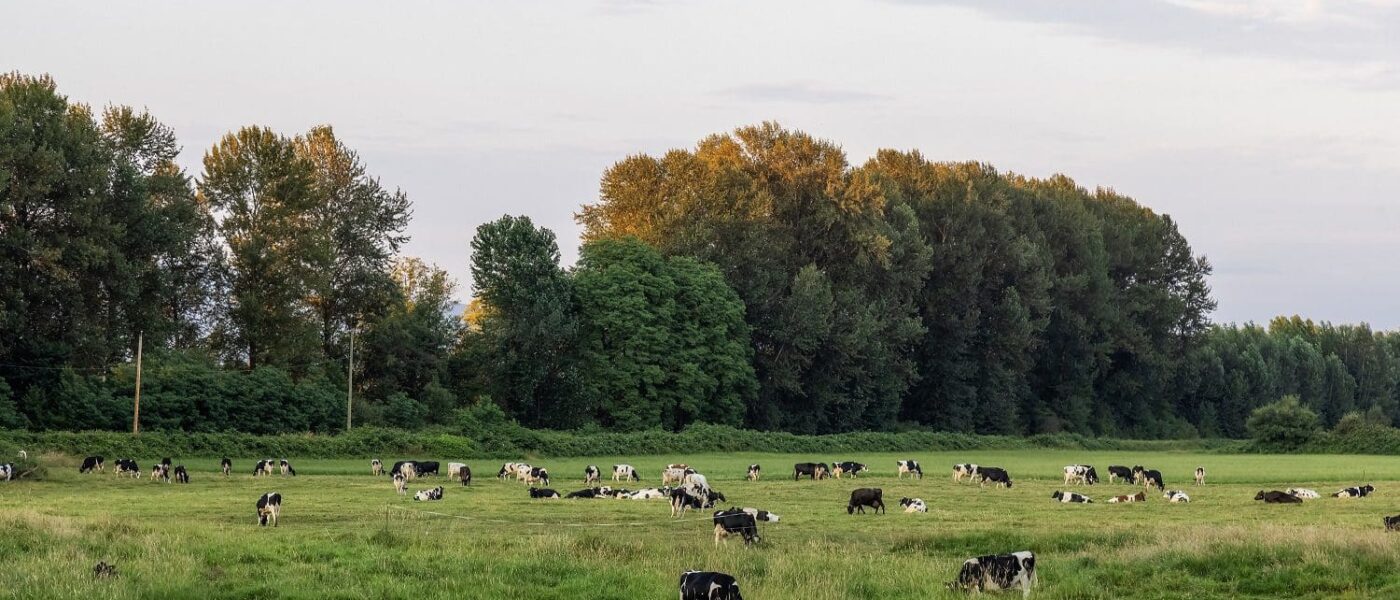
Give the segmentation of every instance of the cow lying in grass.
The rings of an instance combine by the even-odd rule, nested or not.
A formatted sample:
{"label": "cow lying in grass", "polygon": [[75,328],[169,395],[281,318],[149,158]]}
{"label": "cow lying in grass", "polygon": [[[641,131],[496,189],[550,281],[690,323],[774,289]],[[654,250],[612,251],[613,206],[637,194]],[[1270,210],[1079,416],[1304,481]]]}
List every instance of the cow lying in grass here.
{"label": "cow lying in grass", "polygon": [[928,509],[926,502],[919,498],[913,498],[913,499],[905,497],[900,500],[899,504],[904,508],[904,513],[926,513]]}
{"label": "cow lying in grass", "polygon": [[1190,503],[1190,498],[1184,491],[1178,490],[1169,490],[1164,492],[1163,497],[1167,499],[1171,503]]}
{"label": "cow lying in grass", "polygon": [[531,487],[529,490],[530,498],[535,499],[556,499],[560,498],[560,494],[555,490],[548,488],[537,488]]}
{"label": "cow lying in grass", "polygon": [[964,562],[956,581],[948,584],[949,589],[960,589],[966,591],[994,591],[1021,588],[1024,597],[1028,596],[1038,580],[1035,568],[1035,555],[1028,550],[1009,554],[980,556]]}
{"label": "cow lying in grass", "polygon": [[1254,498],[1257,501],[1263,501],[1266,503],[1278,503],[1301,504],[1303,500],[1291,494],[1275,490],[1267,492],[1260,490]]}
{"label": "cow lying in grass", "polygon": [[1340,498],[1358,498],[1365,497],[1374,492],[1374,487],[1368,484],[1357,487],[1345,488],[1333,494],[1333,497]]}
{"label": "cow lying in grass", "polygon": [[1092,503],[1092,499],[1081,494],[1073,492],[1056,491],[1051,494],[1052,499],[1061,503]]}
{"label": "cow lying in grass", "polygon": [[439,486],[429,490],[422,490],[416,493],[414,497],[414,501],[438,501],[443,498],[444,490],[443,486]]}
{"label": "cow lying in grass", "polygon": [[1125,503],[1144,502],[1148,499],[1144,492],[1138,492],[1138,493],[1131,495],[1113,497],[1108,500],[1109,503]]}
{"label": "cow lying in grass", "polygon": [[1321,496],[1317,491],[1305,488],[1288,488],[1285,493],[1292,495],[1301,499],[1319,499]]}

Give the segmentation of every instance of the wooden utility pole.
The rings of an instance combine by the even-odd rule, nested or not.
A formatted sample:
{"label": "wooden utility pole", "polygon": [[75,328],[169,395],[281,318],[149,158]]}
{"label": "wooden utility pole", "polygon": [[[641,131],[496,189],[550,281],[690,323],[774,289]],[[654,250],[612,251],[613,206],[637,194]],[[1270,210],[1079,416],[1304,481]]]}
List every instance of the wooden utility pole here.
{"label": "wooden utility pole", "polygon": [[347,373],[347,404],[346,431],[349,432],[352,426],[352,421],[353,373],[353,359],[354,337],[355,330],[352,326],[350,333]]}
{"label": "wooden utility pole", "polygon": [[135,392],[133,422],[132,430],[133,436],[139,435],[139,406],[141,390],[142,364],[143,332],[138,332],[138,346],[136,358]]}

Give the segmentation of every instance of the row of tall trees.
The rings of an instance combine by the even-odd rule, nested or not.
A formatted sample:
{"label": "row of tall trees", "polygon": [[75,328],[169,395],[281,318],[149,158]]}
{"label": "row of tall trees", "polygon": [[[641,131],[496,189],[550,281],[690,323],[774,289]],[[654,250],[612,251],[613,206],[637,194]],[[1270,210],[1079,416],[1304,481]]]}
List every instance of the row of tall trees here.
{"label": "row of tall trees", "polygon": [[554,232],[512,215],[480,226],[469,244],[473,298],[462,320],[454,316],[456,286],[442,269],[399,254],[412,209],[405,193],[384,187],[328,126],[291,136],[249,126],[223,136],[207,151],[197,176],[179,169],[175,133],[147,112],[119,106],[97,111],[59,95],[51,78],[0,75],[0,427],[123,428],[130,422],[136,339],[144,338],[143,418],[148,427],[208,431],[333,431],[343,426],[350,339],[355,336],[356,422],[410,427],[454,423],[458,409],[507,416],[534,427],[677,430],[697,421],[808,433],[917,427],[1004,435],[1059,432],[1135,437],[1244,436],[1252,410],[1291,395],[1329,426],[1358,411],[1370,422],[1393,422],[1400,414],[1400,336],[1291,318],[1260,326],[1211,326],[1210,264],[1192,250],[1174,222],[1109,189],[1086,190],[1063,176],[1037,179],[1002,173],[983,163],[934,163],[915,151],[884,150],[857,166],[834,143],[767,123],[705,138],[693,149],[627,157],[603,173],[599,197],[577,213],[586,234],[577,265],[563,265]]}

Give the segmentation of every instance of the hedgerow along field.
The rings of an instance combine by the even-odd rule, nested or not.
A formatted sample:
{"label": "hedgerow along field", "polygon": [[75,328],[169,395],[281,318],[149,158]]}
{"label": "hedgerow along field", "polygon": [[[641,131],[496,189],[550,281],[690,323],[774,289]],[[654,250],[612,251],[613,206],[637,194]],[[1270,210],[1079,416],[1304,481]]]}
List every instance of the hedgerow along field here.
{"label": "hedgerow along field", "polygon": [[[550,468],[555,490],[581,490],[584,465],[628,463],[641,469],[644,487],[659,485],[659,468],[670,462],[689,462],[730,499],[729,505],[757,507],[781,514],[781,523],[760,523],[762,542],[751,549],[735,539],[715,548],[708,514],[691,512],[683,519],[671,519],[666,501],[528,499],[524,484],[494,478],[501,461],[470,460],[476,481],[468,488],[444,477],[418,479],[411,488],[445,485],[446,499],[436,503],[419,503],[396,495],[388,478],[369,475],[369,460],[296,460],[296,477],[252,478],[253,456],[235,458],[235,474],[227,479],[217,474],[218,458],[174,457],[193,471],[190,485],[138,482],[107,473],[78,475],[78,457],[44,456],[49,478],[35,482],[0,483],[0,589],[17,598],[675,598],[679,574],[688,569],[725,571],[738,577],[746,599],[962,598],[944,587],[968,556],[1030,549],[1038,554],[1040,583],[1032,598],[1254,598],[1400,597],[1400,534],[1386,535],[1381,516],[1400,513],[1400,459],[1376,456],[1306,456],[1040,451],[824,455],[759,454],[534,459],[530,463]],[[1186,489],[1191,504],[1168,504],[1154,493],[1145,504],[1109,505],[1107,497],[1136,491],[1134,486],[1104,483],[1076,490],[1096,498],[1093,505],[1061,504],[1050,501],[1051,491],[1062,489],[1061,467],[1073,463],[1139,465],[1162,470],[1169,488]],[[1350,485],[1373,483],[1377,494],[1357,501],[1322,498],[1301,505],[1268,505],[1251,500],[1258,490],[1311,487],[1325,494]],[[855,459],[872,467],[857,480],[791,480],[791,464]],[[951,465],[959,461],[1006,467],[1014,478],[1014,488],[995,489],[951,482]],[[883,487],[889,514],[846,515],[848,492],[857,487]],[[281,527],[257,528],[254,502],[265,491],[280,491],[285,498]],[[924,480],[895,479],[895,459],[916,458],[925,468]],[[896,503],[902,495],[927,500],[931,512],[903,515]],[[98,560],[118,565],[119,576],[101,580],[92,577]],[[764,468],[763,480],[744,481],[746,465],[758,461]],[[1207,486],[1192,486],[1191,473],[1197,464],[1208,468]],[[451,457],[379,457],[441,460],[444,470]],[[160,457],[139,457],[145,469]]]}

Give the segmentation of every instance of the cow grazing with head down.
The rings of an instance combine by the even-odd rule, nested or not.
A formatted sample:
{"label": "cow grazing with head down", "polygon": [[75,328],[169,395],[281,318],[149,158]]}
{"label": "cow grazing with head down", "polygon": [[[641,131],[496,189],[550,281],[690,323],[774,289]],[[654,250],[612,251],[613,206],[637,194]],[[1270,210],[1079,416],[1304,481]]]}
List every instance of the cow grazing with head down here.
{"label": "cow grazing with head down", "polygon": [[392,481],[398,495],[406,495],[407,478],[403,472],[393,474]]}
{"label": "cow grazing with head down", "polygon": [[1167,499],[1171,503],[1190,503],[1190,498],[1184,491],[1178,490],[1169,490],[1164,492],[1163,497]]}
{"label": "cow grazing with head down", "polygon": [[1368,484],[1362,486],[1346,488],[1335,493],[1331,496],[1338,498],[1359,498],[1368,496],[1374,492],[1374,487]]}
{"label": "cow grazing with head down", "polygon": [[101,456],[90,456],[85,458],[80,467],[80,473],[90,473],[96,471],[100,471],[104,470],[104,458]]}
{"label": "cow grazing with head down", "polygon": [[984,486],[990,481],[996,486],[1008,488],[1014,487],[1008,472],[1001,468],[997,467],[981,467],[979,471],[980,479],[979,486]]}
{"label": "cow grazing with head down", "polygon": [[596,484],[600,482],[600,469],[595,465],[587,465],[584,471],[584,483],[587,485]]}
{"label": "cow grazing with head down", "polygon": [[636,468],[628,464],[613,465],[613,481],[626,481],[630,480],[640,482],[640,477]]}
{"label": "cow grazing with head down", "polygon": [[748,481],[755,481],[759,479],[761,472],[761,468],[759,464],[753,464],[749,465],[746,477]]}
{"label": "cow grazing with head down", "polygon": [[698,488],[687,486],[673,489],[670,494],[671,502],[671,516],[676,517],[682,516],[687,509],[705,509],[714,507],[716,502],[725,500],[724,496],[717,491],[706,488]]}
{"label": "cow grazing with head down", "polygon": [[231,476],[232,468],[233,468],[232,461],[227,456],[221,459],[220,467],[222,474],[226,477]]}
{"label": "cow grazing with head down", "polygon": [[1263,501],[1266,503],[1275,503],[1302,504],[1302,499],[1287,493],[1278,491],[1271,491],[1267,492],[1260,490],[1256,495],[1254,499],[1257,501]]}
{"label": "cow grazing with head down", "polygon": [[253,473],[253,477],[262,476],[271,476],[276,468],[276,462],[272,459],[263,459],[256,464]]}
{"label": "cow grazing with head down", "polygon": [[916,476],[921,480],[923,476],[922,470],[919,464],[916,460],[909,459],[907,460],[897,460],[897,477],[902,479],[903,475],[908,474],[912,477]]}
{"label": "cow grazing with head down", "polygon": [[739,535],[743,538],[745,545],[750,545],[761,541],[758,533],[755,516],[746,512],[732,507],[727,510],[716,511],[713,515],[713,519],[715,535],[715,545],[719,545],[721,541],[727,542],[727,538],[731,535]]}
{"label": "cow grazing with head down", "polygon": [[843,475],[847,475],[855,479],[859,473],[868,472],[868,467],[864,464],[852,461],[845,461],[833,464],[832,471],[833,476],[839,479]]}
{"label": "cow grazing with head down", "polygon": [[1132,470],[1126,466],[1110,465],[1108,468],[1109,478],[1111,483],[1121,478],[1126,483],[1135,481],[1135,476]]}
{"label": "cow grazing with head down", "polygon": [[152,466],[150,482],[162,481],[166,483],[170,483],[170,467],[161,463],[159,463]]}
{"label": "cow grazing with head down", "polygon": [[1061,503],[1092,503],[1092,499],[1084,495],[1073,492],[1066,492],[1057,490],[1050,495],[1052,499]]}
{"label": "cow grazing with head down", "polygon": [[439,462],[435,461],[415,461],[414,464],[415,469],[418,476],[439,475]]}
{"label": "cow grazing with head down", "polygon": [[905,497],[899,501],[900,506],[904,507],[904,513],[926,513],[928,509],[925,501],[919,498],[913,498],[913,499]]}
{"label": "cow grazing with head down", "polygon": [[965,477],[970,481],[977,476],[979,467],[975,464],[968,463],[954,464],[952,478],[954,482],[961,482]]}
{"label": "cow grazing with head down", "polygon": [[512,463],[508,462],[503,464],[497,475],[498,479],[504,479],[514,476],[518,465],[517,463]]}
{"label": "cow grazing with head down", "polygon": [[1147,499],[1145,492],[1139,492],[1135,494],[1124,496],[1117,496],[1109,499],[1108,503],[1128,503],[1145,502]]}
{"label": "cow grazing with head down", "polygon": [[1089,465],[1069,465],[1064,468],[1064,485],[1075,484],[1095,485],[1098,481],[1097,473],[1093,467]]}
{"label": "cow grazing with head down", "polygon": [[1400,515],[1395,516],[1389,516],[1383,517],[1384,524],[1387,531],[1400,531]]}
{"label": "cow grazing with head down", "polygon": [[443,497],[444,489],[441,485],[429,490],[422,490],[416,493],[414,497],[414,501],[440,501]]}
{"label": "cow grazing with head down", "polygon": [[373,476],[379,476],[383,474],[384,471],[383,462],[379,459],[376,458],[371,460],[371,472]]}
{"label": "cow grazing with head down", "polygon": [[681,576],[679,585],[680,591],[680,600],[743,600],[737,583],[734,577],[724,573],[714,572],[686,571]]}
{"label": "cow grazing with head down", "polygon": [[189,484],[189,475],[184,465],[179,465],[174,468],[174,476],[175,482],[183,484]]}
{"label": "cow grazing with head down", "polygon": [[794,481],[798,480],[802,476],[808,476],[814,480],[825,479],[830,473],[829,467],[824,463],[812,463],[798,463],[794,465]]}
{"label": "cow grazing with head down", "polygon": [[853,491],[851,494],[847,509],[849,514],[853,514],[857,512],[864,514],[865,512],[864,507],[871,507],[873,512],[886,512],[882,497],[884,491],[880,488],[860,488]]}
{"label": "cow grazing with head down", "polygon": [[541,467],[531,467],[527,475],[523,480],[527,485],[532,485],[538,482],[548,486],[550,482],[548,470]]}
{"label": "cow grazing with head down", "polygon": [[274,492],[269,492],[262,495],[257,502],[257,511],[258,521],[260,526],[267,526],[270,522],[272,526],[277,527],[281,509],[282,499],[281,494]]}
{"label": "cow grazing with head down", "polygon": [[282,459],[279,464],[280,470],[280,475],[285,476],[289,475],[292,476],[296,476],[296,472],[290,463],[286,459]]}
{"label": "cow grazing with head down", "polygon": [[1195,480],[1196,485],[1204,485],[1205,483],[1206,472],[1203,466],[1198,466],[1195,470],[1194,474]]}
{"label": "cow grazing with head down", "polygon": [[981,556],[964,561],[957,580],[947,585],[951,589],[960,589],[966,591],[994,591],[1020,588],[1026,598],[1038,580],[1035,569],[1035,555],[1028,550],[1009,554]]}
{"label": "cow grazing with head down", "polygon": [[560,494],[555,490],[548,488],[538,488],[530,487],[529,492],[530,498],[535,499],[556,499],[560,498]]}
{"label": "cow grazing with head down", "polygon": [[1160,471],[1148,469],[1141,472],[1140,481],[1144,485],[1144,489],[1155,487],[1160,491],[1164,491],[1165,489],[1162,475]]}
{"label": "cow grazing with head down", "polygon": [[696,473],[696,471],[687,467],[683,467],[668,466],[662,473],[662,485],[665,486],[674,483],[682,483],[688,475]]}
{"label": "cow grazing with head down", "polygon": [[129,476],[135,479],[140,479],[141,471],[135,460],[131,459],[116,459],[115,464],[114,473],[119,477],[125,475]]}
{"label": "cow grazing with head down", "polygon": [[1305,488],[1287,488],[1284,493],[1292,495],[1301,499],[1318,499],[1321,497],[1319,493],[1314,490]]}

